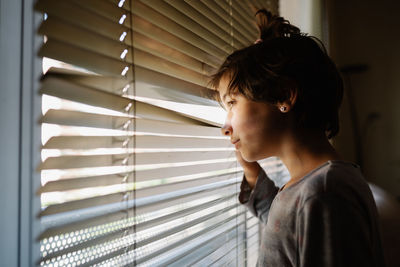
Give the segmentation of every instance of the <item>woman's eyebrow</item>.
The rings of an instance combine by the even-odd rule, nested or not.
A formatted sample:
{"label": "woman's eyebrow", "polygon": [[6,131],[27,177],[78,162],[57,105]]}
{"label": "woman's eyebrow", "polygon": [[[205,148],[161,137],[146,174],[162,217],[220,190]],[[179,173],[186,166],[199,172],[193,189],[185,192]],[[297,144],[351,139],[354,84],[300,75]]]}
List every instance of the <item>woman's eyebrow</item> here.
{"label": "woman's eyebrow", "polygon": [[228,98],[228,96],[232,98],[233,97],[237,95],[238,95],[238,93],[234,93],[230,92],[229,94],[228,92],[224,94],[222,98],[223,103],[224,102],[226,98],[227,96]]}

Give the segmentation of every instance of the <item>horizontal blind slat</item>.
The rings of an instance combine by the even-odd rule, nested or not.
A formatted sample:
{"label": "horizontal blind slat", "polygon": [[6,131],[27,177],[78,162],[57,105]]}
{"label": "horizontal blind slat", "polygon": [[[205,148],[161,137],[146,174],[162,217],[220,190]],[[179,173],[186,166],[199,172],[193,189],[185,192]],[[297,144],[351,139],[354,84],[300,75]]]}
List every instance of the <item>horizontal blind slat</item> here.
{"label": "horizontal blind slat", "polygon": [[250,31],[245,27],[240,24],[242,23],[237,22],[237,20],[229,14],[231,7],[230,9],[229,5],[225,4],[225,8],[227,5],[227,9],[222,8],[219,3],[223,1],[216,1],[200,0],[200,1],[211,9],[216,13],[217,13],[219,17],[223,19],[230,25],[232,24],[232,27],[236,28],[250,43],[254,42],[256,35],[253,31],[248,32]]}
{"label": "horizontal blind slat", "polygon": [[255,21],[247,21],[240,13],[236,11],[233,5],[234,4],[229,5],[228,2],[222,1],[216,1],[215,3],[220,6],[222,10],[227,11],[228,11],[233,15],[228,17],[233,21],[233,26],[239,28],[239,27],[244,29],[248,35],[246,35],[250,38],[253,37],[253,41],[254,40],[258,33]]}
{"label": "horizontal blind slat", "polygon": [[166,109],[157,107],[149,104],[136,101],[136,106],[131,99],[107,92],[84,86],[53,77],[45,77],[40,88],[41,93],[93,106],[109,109],[120,112],[125,112],[133,107],[136,108],[135,114],[141,114],[142,118],[152,119],[176,122],[182,122],[190,124],[196,124],[205,125],[202,123],[172,111],[166,111]]}
{"label": "horizontal blind slat", "polygon": [[254,1],[236,1],[235,4],[237,4],[236,9],[240,11],[238,12],[244,12],[247,17],[251,19],[249,20],[254,20],[255,16],[255,13],[257,10],[254,4]]}
{"label": "horizontal blind slat", "polygon": [[[204,75],[209,76],[216,72],[216,68],[213,67],[192,57],[182,53],[175,49],[170,47],[137,32],[134,37],[134,47],[140,50],[164,59],[168,61],[196,72]],[[157,69],[152,69],[153,71]],[[152,68],[146,67],[150,69]]]}
{"label": "horizontal blind slat", "polygon": [[[139,102],[136,102],[136,115],[142,118],[136,118],[126,115],[116,115],[93,113],[63,109],[51,109],[47,111],[40,121],[43,123],[53,124],[55,125],[91,127],[107,129],[133,131],[133,119],[135,122],[136,132],[152,134],[175,135],[210,136],[214,136],[215,139],[222,139],[229,140],[219,135],[220,129],[214,127],[195,125],[187,125],[187,126],[173,122],[148,119],[140,119],[155,115],[150,112],[154,110],[157,111],[159,108]],[[180,118],[180,116],[171,111],[164,111],[163,116],[169,118]],[[156,124],[159,123],[162,125],[151,127],[150,123]],[[160,126],[167,127],[163,130]],[[157,120],[162,118],[156,117]]]}
{"label": "horizontal blind slat", "polygon": [[93,106],[100,107],[113,110],[115,111],[124,112],[125,110],[132,101],[131,99],[123,97],[119,95],[95,89],[90,87],[84,86],[70,82],[67,80],[45,75],[42,81],[41,86],[40,93],[58,97],[64,99],[81,103]]}
{"label": "horizontal blind slat", "polygon": [[[51,192],[55,191],[59,192],[77,189],[81,189],[93,187],[99,187],[120,184],[126,181],[126,180],[130,181],[131,176],[129,173],[122,174],[101,175],[66,179],[48,181],[39,189],[38,193]],[[217,176],[212,172],[206,172],[204,173],[197,173],[174,177],[165,178],[165,182],[166,184],[180,181],[184,179],[186,180],[203,179],[209,177]],[[231,173],[235,172],[235,169],[228,169],[226,170],[218,170],[220,174],[227,173]],[[144,188],[144,190],[150,191],[155,189],[151,188]],[[138,181],[139,185],[140,187],[140,181]]]}
{"label": "horizontal blind slat", "polygon": [[237,203],[232,205],[224,207],[223,209],[208,214],[202,217],[195,219],[194,220],[175,227],[166,231],[162,232],[158,235],[147,238],[140,241],[136,244],[138,248],[139,247],[144,246],[148,244],[171,235],[182,231],[194,225],[202,223],[207,220],[212,219],[217,216],[220,215],[225,215],[227,212],[233,210],[231,209],[236,209],[239,204]]}
{"label": "horizontal blind slat", "polygon": [[[136,243],[135,247],[138,248],[145,245],[153,242],[157,240],[181,231],[198,224],[210,219],[217,215],[221,215],[230,210],[239,204],[235,204],[230,206],[229,206],[215,212],[199,218],[195,219],[191,221],[162,232],[156,235],[149,238],[143,239]],[[115,231],[108,234],[102,235],[98,237],[90,239],[86,241],[78,243],[76,245],[66,248],[61,251],[57,251],[49,254],[41,260],[45,260],[53,258],[61,255],[97,245],[100,245],[109,241],[117,239],[120,237],[124,230],[125,229],[120,229],[122,230]],[[131,230],[132,235],[133,234]]]}
{"label": "horizontal blind slat", "polygon": [[223,229],[219,229],[217,233],[208,234],[198,238],[186,246],[185,247],[181,246],[182,248],[176,252],[170,253],[165,253],[165,258],[155,263],[159,266],[193,266],[193,261],[197,258],[203,256],[213,250],[222,246],[228,242],[232,241],[238,238],[240,234],[235,228],[239,227],[245,223],[241,220],[237,220],[234,226],[228,221]]}
{"label": "horizontal blind slat", "polygon": [[[167,75],[137,66],[135,66],[135,82],[136,96],[146,97],[165,100],[176,101],[183,103],[198,104],[210,106],[220,106],[214,99],[215,91],[204,87],[199,86],[189,82],[177,79]],[[46,74],[45,79],[55,78],[56,79],[78,85],[112,93],[119,95],[123,94],[129,96],[129,92],[124,90],[134,87],[133,82],[124,78],[105,76],[92,75],[87,73],[78,73],[66,72],[65,70],[56,68],[50,68]]]}
{"label": "horizontal blind slat", "polygon": [[[238,45],[238,48],[242,48],[250,43],[237,29],[233,27],[219,16],[211,9],[205,5],[200,1],[196,0],[185,0],[186,3],[191,6],[199,12],[209,19],[220,28],[224,30],[228,34],[233,36],[234,43]],[[238,42],[239,44],[236,43]]]}
{"label": "horizontal blind slat", "polygon": [[[69,24],[57,18],[50,17],[40,25],[38,32],[43,35],[47,36],[47,38],[57,40],[61,42],[82,48],[118,60],[123,59],[126,63],[133,64],[131,47],[123,43],[118,40],[114,40],[86,29]],[[121,56],[125,51],[125,56],[122,58]],[[54,57],[59,57],[59,54]],[[61,53],[64,51],[58,51]]]}
{"label": "horizontal blind slat", "polygon": [[[67,172],[58,173],[56,177],[52,177],[52,173],[47,175],[50,181],[82,178],[89,177],[93,177],[93,172],[96,171],[100,175],[118,175],[125,176],[134,170],[136,173],[136,178],[137,182],[153,181],[151,182],[158,186],[162,181],[156,181],[160,179],[166,179],[165,183],[172,183],[176,181],[181,181],[186,176],[188,180],[213,176],[232,172],[235,168],[235,158],[229,158],[210,163],[187,165],[192,163],[191,162],[180,164],[179,163],[172,167],[164,167],[140,170],[140,166],[129,165],[113,166],[109,169],[94,168],[90,169],[71,169]],[[140,186],[145,190],[144,185]],[[172,165],[170,164],[165,164],[165,166]],[[155,190],[154,188],[149,191]]]}
{"label": "horizontal blind slat", "polygon": [[237,194],[236,192],[232,193],[227,194],[229,195],[219,197],[211,201],[192,207],[181,210],[162,216],[137,224],[136,228],[138,232],[139,231],[145,230],[150,228],[164,223],[169,222],[175,219],[183,217],[205,209],[210,208],[222,203],[226,203],[227,206],[232,200],[236,202]]}
{"label": "horizontal blind slat", "polygon": [[189,56],[194,58],[203,63],[209,65],[214,68],[218,68],[221,63],[223,59],[222,57],[213,57],[201,48],[197,47],[196,43],[191,42],[188,38],[184,39],[170,32],[166,28],[162,28],[155,25],[149,21],[136,15],[133,16],[134,31],[148,37],[149,38],[157,41],[169,47],[171,47]]}
{"label": "horizontal blind slat", "polygon": [[[107,75],[120,76],[124,69],[132,64],[132,52],[131,47],[125,45],[120,42],[113,41],[98,35],[59,23],[62,27],[56,24],[50,24],[55,27],[45,27],[53,21],[43,23],[39,31],[45,34],[50,38],[38,54],[73,64],[81,66],[98,73]],[[150,40],[138,33],[134,38],[134,61],[135,65],[146,68],[205,87],[207,83],[208,76],[216,70],[205,64],[160,43]],[[121,55],[125,55],[124,59]]]}
{"label": "horizontal blind slat", "polygon": [[[178,188],[186,185],[181,182],[188,181],[194,181],[225,174],[232,174],[241,170],[241,168],[233,167],[223,168],[224,164],[220,165],[216,162],[214,163],[210,163],[210,169],[198,168],[199,172],[192,172],[194,173],[180,175],[172,169],[169,170],[162,173],[155,171],[138,171],[138,176],[136,188],[141,190],[138,195],[148,196],[152,192],[161,192],[168,191],[170,186]],[[131,180],[131,174],[122,172],[118,174],[92,176],[73,178],[63,178],[47,182],[40,190],[40,192],[62,191],[80,188],[92,187],[119,184],[127,180],[129,183]],[[275,167],[274,169],[270,168],[269,173],[277,172],[281,171],[284,167]],[[148,186],[145,182],[149,180],[153,182]],[[198,166],[198,162],[195,162],[193,166]],[[192,163],[190,162],[185,162],[184,165]],[[232,162],[234,162],[234,158],[231,158]],[[156,170],[158,169],[156,164],[155,169]],[[215,167],[213,171],[212,165]],[[164,174],[167,176],[159,176]],[[161,182],[160,177],[163,177]]]}
{"label": "horizontal blind slat", "polygon": [[[237,45],[244,45],[247,43],[241,43],[241,41],[236,39],[232,34],[231,36],[231,31],[225,31],[220,28],[219,29],[219,25],[215,24],[206,16],[202,14],[183,1],[165,0],[169,5],[173,7],[181,13],[188,17],[194,22],[201,26],[202,28],[206,29],[211,32],[216,36],[217,36],[225,42],[225,45],[228,44],[228,53],[233,49],[237,49],[240,47]],[[194,28],[188,25],[185,27]],[[232,42],[235,39],[236,42]]]}
{"label": "horizontal blind slat", "polygon": [[130,81],[123,77],[100,76],[82,72],[74,71],[56,67],[51,67],[46,73],[43,78],[44,82],[51,79],[58,80],[76,85],[87,87],[101,91],[112,93],[118,96],[122,96],[124,87],[132,88],[134,84],[132,80]]}
{"label": "horizontal blind slat", "polygon": [[136,204],[136,210],[143,213],[156,210],[155,208],[159,209],[167,207],[185,200],[189,201],[205,195],[209,192],[211,193],[215,190],[223,188],[227,190],[235,191],[240,180],[236,178],[229,178],[231,179],[221,181],[206,185],[198,186],[194,188],[187,188],[172,192],[168,192],[160,195],[140,198],[135,201],[129,200],[125,203],[115,203],[102,206],[97,209],[85,209],[77,210],[73,213],[67,212],[55,217],[59,218],[56,220],[52,217],[48,219],[54,224],[71,222],[78,220],[83,220],[89,217],[93,217],[99,214],[113,212],[133,208]]}
{"label": "horizontal blind slat", "polygon": [[[161,153],[162,152],[161,148],[166,148],[175,149],[184,148],[196,150],[195,148],[203,148],[206,152],[208,147],[210,152],[215,148],[224,148],[227,150],[234,150],[229,148],[231,145],[229,141],[230,140],[209,139],[182,137],[154,136],[136,136],[136,148],[159,148]],[[55,149],[84,149],[107,148],[120,148],[126,139],[122,136],[114,136],[116,137],[108,136],[56,136],[49,139],[49,141],[42,148]],[[171,143],[174,141],[179,141],[179,143]]]}
{"label": "horizontal blind slat", "polygon": [[94,167],[109,166],[116,162],[135,157],[135,165],[163,164],[207,160],[219,159],[223,159],[235,156],[233,151],[214,151],[212,152],[168,152],[146,153],[136,153],[109,155],[79,156],[64,156],[47,158],[40,166],[39,170],[52,169],[63,169],[74,168]]}
{"label": "horizontal blind slat", "polygon": [[124,124],[133,119],[132,117],[126,116],[105,115],[101,114],[96,114],[76,111],[66,110],[53,110],[53,109],[46,112],[46,114],[42,117],[41,122],[44,123],[64,125],[75,126],[80,126],[101,128],[118,129],[123,129]]}
{"label": "horizontal blind slat", "polygon": [[236,229],[244,225],[244,221],[240,219],[235,226],[229,228],[222,234],[215,236],[208,240],[200,244],[183,255],[183,257],[177,257],[169,261],[170,266],[210,266],[212,262],[213,255],[218,253],[221,254],[225,254],[233,249],[235,249],[238,244],[244,244],[245,242],[242,237],[244,233]]}
{"label": "horizontal blind slat", "polygon": [[[153,194],[162,194],[170,192],[173,190],[179,190],[187,188],[194,186],[204,185],[209,182],[210,183],[213,181],[223,181],[227,180],[226,175],[231,175],[240,171],[234,164],[229,166],[221,164],[209,164],[214,166],[206,167],[198,172],[190,175],[195,176],[194,178],[181,179],[187,175],[175,173],[167,175],[170,177],[165,178],[165,183],[161,181],[153,186],[144,187],[136,191],[136,195],[142,197],[151,197],[153,191]],[[162,178],[150,179],[145,177],[140,181],[148,181],[152,182],[158,179],[164,179]],[[210,169],[213,167],[218,167],[220,168]],[[198,179],[196,175],[200,176]],[[187,168],[186,170],[186,171],[190,168]]]}
{"label": "horizontal blind slat", "polygon": [[[68,233],[87,228],[93,228],[110,223],[110,222],[119,221],[124,219],[127,220],[127,213],[120,211],[110,213],[106,213],[101,215],[72,222],[64,223],[64,220],[59,220],[64,224],[48,224],[47,228],[44,229],[38,239],[46,238],[64,233]],[[213,199],[198,205],[192,206],[188,208],[178,210],[172,213],[155,218],[151,220],[146,220],[140,223],[136,226],[140,231],[157,224],[157,220],[166,221],[174,219],[184,215],[188,215],[203,208],[210,207],[217,203],[220,203],[237,196],[237,193],[232,193],[228,191],[223,194],[215,194],[215,192],[211,192],[207,197]],[[147,212],[139,209],[137,214],[144,214]],[[131,224],[122,227],[122,229],[132,227]],[[186,203],[190,202],[185,199],[181,199],[182,203]],[[203,196],[196,197],[199,199],[206,197],[203,192]],[[179,206],[180,202],[173,205]]]}
{"label": "horizontal blind slat", "polygon": [[[183,239],[179,242],[173,244],[173,246],[165,247],[151,254],[145,256],[136,260],[137,263],[139,264],[143,262],[145,262],[154,257],[157,255],[161,255],[159,254],[164,253],[172,248],[185,243],[190,240],[192,240],[192,239],[205,234],[206,232],[210,231],[210,228],[206,229],[203,230],[191,236],[187,237]],[[214,224],[214,228],[216,228],[222,225],[227,223],[232,220],[235,220],[236,223],[236,215],[234,215],[216,224]]]}
{"label": "horizontal blind slat", "polygon": [[188,69],[177,64],[166,60],[137,49],[135,50],[134,61],[135,65],[145,68],[151,69],[158,72],[198,85],[203,87],[207,87],[208,77],[205,73],[201,74],[192,70]]}
{"label": "horizontal blind slat", "polygon": [[[60,6],[46,0],[38,1],[37,9],[47,12],[57,18],[68,21],[67,23],[94,33],[99,34],[123,45],[131,46],[130,24],[125,22],[131,17],[128,15],[122,26],[118,22],[122,10],[115,5],[113,9],[114,13],[119,13],[116,15],[108,12],[106,9],[101,12],[102,15],[108,14],[108,19],[93,12],[98,10],[99,7],[93,8],[90,3],[70,1],[61,3]],[[215,57],[210,57],[208,53],[194,45],[190,39],[186,41],[176,37],[171,33],[160,28],[156,27],[145,20],[137,16],[133,16],[135,26],[132,30],[158,41],[170,47],[178,50],[190,57],[194,57],[202,63],[209,64],[214,68],[218,67],[223,59],[222,55],[218,61]],[[95,47],[103,43],[97,42],[91,45]],[[123,33],[125,37],[122,43],[120,40]],[[100,4],[106,1],[99,1]],[[79,6],[85,6],[86,8],[82,8]],[[43,7],[47,6],[47,10]],[[89,16],[90,20],[87,19]]]}
{"label": "horizontal blind slat", "polygon": [[244,11],[243,9],[238,2],[242,2],[243,1],[232,0],[232,4],[231,5],[234,12],[233,15],[235,18],[237,20],[243,23],[244,25],[253,26],[252,28],[254,33],[257,34],[257,29],[255,21],[255,13],[254,11],[254,15],[249,15],[246,8]]}
{"label": "horizontal blind slat", "polygon": [[[210,191],[208,191],[207,194],[208,196],[211,192],[212,195],[213,191],[212,190]],[[193,198],[194,197],[190,194],[191,195],[187,195],[189,196],[194,199],[195,199],[197,198]],[[180,202],[184,200],[179,198],[179,200],[178,198],[179,202]],[[148,211],[152,211],[155,209],[153,208],[150,210]],[[216,190],[218,187],[215,187]],[[211,188],[209,186],[206,187]]]}
{"label": "horizontal blind slat", "polygon": [[126,10],[121,8],[117,5],[119,3],[113,3],[112,1],[102,0],[87,0],[83,1],[75,0],[67,0],[74,3],[77,7],[82,8],[89,10],[94,13],[106,18],[116,23],[129,27],[131,26],[130,16]]}
{"label": "horizontal blind slat", "polygon": [[221,50],[221,54],[227,55],[231,50],[229,43],[223,41],[220,37],[215,35],[205,28],[198,24],[190,18],[180,12],[165,2],[161,0],[154,0],[150,1],[142,1],[142,3],[148,6],[157,11],[164,16],[172,20],[176,23],[185,28],[189,31],[194,33],[196,36],[196,38],[201,38],[200,41],[202,43],[210,43],[214,46]]}
{"label": "horizontal blind slat", "polygon": [[[219,255],[223,255],[235,249],[236,247],[238,235],[239,235],[240,238],[240,233],[237,235],[233,236],[232,239],[226,241],[228,242],[222,242],[219,247],[218,246],[215,250],[194,262],[190,262],[190,266],[195,267],[209,266],[213,264],[214,260],[214,258],[218,257]],[[194,256],[194,260],[198,258]],[[247,266],[251,266],[253,265],[249,265]],[[232,230],[235,231],[236,233],[236,230]]]}
{"label": "horizontal blind slat", "polygon": [[69,23],[86,29],[102,35],[114,40],[120,40],[121,36],[125,33],[124,43],[128,45],[132,45],[131,40],[131,34],[129,28],[125,26],[90,11],[90,10],[82,8],[72,1],[63,1],[41,0],[36,2],[35,7],[36,10],[61,19]]}
{"label": "horizontal blind slat", "polygon": [[[161,195],[166,193],[171,192],[171,188],[165,189],[165,185],[163,190],[156,190],[157,186],[150,189],[155,193],[151,194],[144,192],[147,189],[134,191],[132,190],[125,191],[87,198],[65,202],[66,203],[54,204],[47,207],[40,212],[40,216],[44,216],[59,213],[92,207],[96,206],[100,206],[112,203],[120,202],[127,198],[135,192],[136,198],[141,198],[150,197],[156,195]],[[185,183],[176,184],[172,187],[176,188],[176,190],[172,192],[176,192],[180,190],[189,189],[197,190],[195,189],[207,185],[200,179],[196,182],[190,181],[185,184]],[[219,184],[216,182],[223,182],[225,181],[224,177],[219,177],[211,180],[215,181],[211,184]],[[195,185],[190,188],[190,184]],[[147,180],[147,177],[142,178]]]}
{"label": "horizontal blind slat", "polygon": [[[110,258],[120,257],[119,261],[114,262],[113,265],[122,265],[121,260],[126,264],[122,266],[131,266],[135,261],[135,265],[143,262],[147,262],[150,260],[149,264],[154,263],[153,259],[161,253],[177,247],[181,246],[189,241],[194,240],[198,243],[198,239],[202,240],[201,235],[206,235],[212,230],[210,234],[214,237],[219,234],[224,234],[225,232],[218,229],[209,228],[201,231],[201,232],[188,237],[173,244],[169,247],[158,250],[157,254],[153,253],[144,257],[137,261],[136,253],[133,253],[133,249],[130,245],[128,249],[124,247],[121,249],[115,250],[108,254],[97,258],[83,266],[90,266],[94,264],[103,262]],[[228,224],[230,229],[233,224],[233,219],[226,219],[223,221],[218,222],[218,225]],[[110,264],[109,259],[106,263]],[[159,266],[164,266],[164,264]]]}
{"label": "horizontal blind slat", "polygon": [[142,132],[169,135],[194,136],[211,137],[209,138],[216,137],[220,137],[217,139],[224,139],[229,142],[229,138],[221,138],[221,131],[219,127],[206,126],[198,125],[194,125],[186,124],[184,125],[180,123],[170,122],[158,121],[147,119],[137,119],[136,126],[137,132]]}
{"label": "horizontal blind slat", "polygon": [[193,33],[180,25],[139,1],[135,1],[135,7],[132,12],[137,16],[142,17],[142,18],[171,33],[173,33],[180,38],[188,42],[193,44],[199,48],[206,52],[212,57],[216,57],[221,62],[226,57],[227,53],[221,50],[211,43]]}
{"label": "horizontal blind slat", "polygon": [[[52,39],[48,39],[46,43],[42,46],[38,54],[39,56],[43,57],[47,57],[82,67],[89,70],[99,74],[119,77],[123,76],[122,74],[125,67],[132,68],[131,64],[106,56],[72,45]],[[126,72],[126,77],[131,80],[132,78],[131,70]]]}

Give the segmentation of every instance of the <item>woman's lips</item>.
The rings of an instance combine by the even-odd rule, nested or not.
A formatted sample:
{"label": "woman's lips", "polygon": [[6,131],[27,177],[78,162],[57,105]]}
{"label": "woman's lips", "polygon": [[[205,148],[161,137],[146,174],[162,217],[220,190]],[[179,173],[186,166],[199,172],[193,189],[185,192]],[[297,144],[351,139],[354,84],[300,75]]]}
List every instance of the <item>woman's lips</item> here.
{"label": "woman's lips", "polygon": [[233,145],[235,145],[235,148],[238,149],[238,147],[240,139],[237,140],[232,142]]}

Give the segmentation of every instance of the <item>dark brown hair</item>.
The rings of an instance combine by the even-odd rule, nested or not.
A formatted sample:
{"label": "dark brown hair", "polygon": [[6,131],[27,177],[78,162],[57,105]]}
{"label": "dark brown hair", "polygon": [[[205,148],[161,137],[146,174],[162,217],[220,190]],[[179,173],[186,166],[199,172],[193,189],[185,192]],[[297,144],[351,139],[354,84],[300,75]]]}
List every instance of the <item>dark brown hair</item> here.
{"label": "dark brown hair", "polygon": [[338,110],[342,100],[343,92],[343,83],[340,75],[335,65],[328,55],[322,43],[317,38],[301,33],[299,29],[283,18],[272,14],[263,8],[256,13],[257,21],[260,33],[260,40],[254,44],[236,51],[229,55],[219,69],[212,77],[210,84],[213,88],[218,88],[220,81],[223,77],[229,77],[228,94],[239,93],[251,100],[270,103],[274,104],[288,100],[294,92],[298,97],[291,111],[296,116],[297,126],[304,128],[313,128],[325,130],[328,138],[334,137],[339,132]]}

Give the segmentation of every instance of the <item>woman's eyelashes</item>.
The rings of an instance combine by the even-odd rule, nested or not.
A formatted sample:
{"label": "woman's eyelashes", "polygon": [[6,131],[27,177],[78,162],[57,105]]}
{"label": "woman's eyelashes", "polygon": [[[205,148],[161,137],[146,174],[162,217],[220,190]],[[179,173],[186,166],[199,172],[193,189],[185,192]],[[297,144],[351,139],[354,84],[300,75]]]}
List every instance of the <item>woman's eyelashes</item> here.
{"label": "woman's eyelashes", "polygon": [[227,101],[227,106],[229,109],[233,107],[232,106],[236,103],[236,100],[232,100],[234,99]]}

